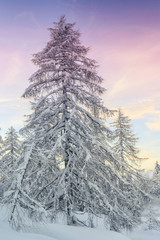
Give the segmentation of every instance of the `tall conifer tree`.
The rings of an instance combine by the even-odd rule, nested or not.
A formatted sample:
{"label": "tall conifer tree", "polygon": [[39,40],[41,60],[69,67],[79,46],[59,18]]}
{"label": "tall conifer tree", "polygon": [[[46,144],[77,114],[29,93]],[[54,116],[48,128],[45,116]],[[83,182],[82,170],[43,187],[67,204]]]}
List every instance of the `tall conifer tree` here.
{"label": "tall conifer tree", "polygon": [[129,228],[138,221],[131,210],[132,207],[137,207],[131,199],[127,199],[127,195],[125,189],[129,184],[132,197],[136,196],[136,190],[133,185],[124,180],[115,169],[120,169],[122,164],[114,155],[110,149],[108,143],[108,137],[111,133],[100,118],[101,114],[109,114],[110,112],[107,108],[103,106],[100,95],[106,90],[99,85],[103,79],[97,75],[96,70],[97,66],[95,61],[87,57],[89,49],[81,45],[79,38],[81,34],[74,29],[74,24],[67,23],[63,15],[58,23],[54,23],[54,28],[50,28],[51,39],[42,51],[34,55],[33,63],[38,66],[38,70],[29,78],[30,84],[23,95],[26,98],[30,98],[34,99],[32,106],[33,113],[28,117],[28,122],[23,131],[26,135],[31,133],[34,137],[27,142],[32,141],[32,143],[27,144],[27,152],[23,152],[21,160],[24,167],[18,178],[21,179],[18,192],[14,198],[14,206],[11,220],[15,218],[15,214],[14,209],[18,209],[18,204],[22,207],[27,210],[28,203],[25,202],[30,201],[33,212],[29,216],[34,216],[34,210],[39,209],[38,205],[44,207],[51,217],[56,219],[56,216],[60,213],[65,213],[67,224],[80,223],[77,213],[79,212],[88,214],[89,218],[87,225],[93,226],[93,216],[105,216],[110,229],[118,230],[121,228]]}

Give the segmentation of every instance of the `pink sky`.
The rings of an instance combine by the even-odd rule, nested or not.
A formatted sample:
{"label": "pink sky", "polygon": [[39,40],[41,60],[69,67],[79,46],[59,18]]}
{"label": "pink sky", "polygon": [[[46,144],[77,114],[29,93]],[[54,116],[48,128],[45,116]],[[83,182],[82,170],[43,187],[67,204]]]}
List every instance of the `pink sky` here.
{"label": "pink sky", "polygon": [[146,168],[153,167],[154,162],[160,159],[159,144],[160,146],[160,39],[160,5],[157,0],[149,1],[141,1],[141,3],[137,0],[129,4],[126,0],[119,1],[113,0],[113,2],[107,1],[87,1],[80,0],[74,1],[69,0],[67,1],[61,0],[53,2],[49,0],[41,1],[36,5],[37,1],[24,1],[14,0],[14,6],[11,0],[0,4],[0,26],[1,30],[0,39],[0,105],[1,109],[0,118],[0,126],[4,132],[12,125],[19,129],[23,124],[24,119],[23,115],[30,111],[28,101],[20,98],[28,84],[28,79],[35,70],[35,66],[31,63],[32,54],[42,50],[49,38],[49,34],[47,28],[52,26],[52,22],[58,20],[61,15],[65,13],[67,18],[71,22],[77,21],[77,26],[82,34],[81,38],[83,45],[92,47],[89,56],[95,59],[100,66],[98,72],[104,79],[103,85],[109,90],[103,96],[105,105],[111,108],[122,108],[124,112],[132,119],[134,131],[140,139],[139,144],[144,155],[150,158],[142,165]]}

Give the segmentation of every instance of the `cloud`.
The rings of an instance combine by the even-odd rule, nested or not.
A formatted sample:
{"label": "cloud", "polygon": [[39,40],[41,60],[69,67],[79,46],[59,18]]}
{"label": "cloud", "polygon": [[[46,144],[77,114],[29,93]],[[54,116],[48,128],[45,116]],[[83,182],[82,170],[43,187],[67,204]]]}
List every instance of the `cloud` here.
{"label": "cloud", "polygon": [[12,99],[5,98],[0,98],[0,103],[4,103],[12,101],[10,100]]}
{"label": "cloud", "polygon": [[147,99],[143,99],[138,101],[133,104],[128,104],[130,105],[122,108],[123,112],[131,118],[134,119],[139,119],[144,118],[148,116],[159,114],[158,106],[158,102],[155,100]]}
{"label": "cloud", "polygon": [[[107,105],[111,105],[111,107],[125,107],[133,102],[140,101],[144,99],[151,99],[160,92],[160,46],[160,34],[155,30],[150,29],[146,29],[142,33],[138,31],[132,33],[127,29],[112,29],[111,30],[109,26],[108,30],[100,28],[94,38],[96,48],[91,50],[94,52],[94,56],[97,60],[100,65],[100,69],[103,77],[105,80],[103,84],[108,90],[106,95],[103,98],[106,104]],[[93,53],[91,56],[93,57]]]}
{"label": "cloud", "polygon": [[19,21],[19,22],[24,24],[25,23],[30,26],[33,26],[37,28],[41,28],[40,24],[39,23],[35,17],[32,11],[26,11],[24,12],[23,12],[19,14],[16,15],[14,19],[16,20],[14,21]]}
{"label": "cloud", "polygon": [[157,116],[152,117],[149,121],[146,122],[146,125],[150,130],[155,131],[160,131],[160,111],[158,111],[156,115]]}
{"label": "cloud", "polygon": [[[145,124],[149,130],[154,131],[160,131],[160,101],[156,99],[143,99],[145,100],[138,101],[132,105],[131,105],[127,107],[123,107],[122,110],[124,113],[132,119],[143,119]],[[160,97],[159,98],[160,100]]]}
{"label": "cloud", "polygon": [[115,96],[120,93],[122,93],[122,92],[127,90],[128,91],[127,76],[127,74],[125,74],[121,79],[115,82],[115,83],[112,87],[108,93],[108,97],[110,98]]}
{"label": "cloud", "polygon": [[159,161],[159,158],[158,157],[154,157],[150,155],[147,151],[143,150],[143,151],[140,155],[141,158],[144,158],[144,160],[142,160],[140,164],[140,168],[143,169],[147,170],[154,169],[155,164],[158,159]]}

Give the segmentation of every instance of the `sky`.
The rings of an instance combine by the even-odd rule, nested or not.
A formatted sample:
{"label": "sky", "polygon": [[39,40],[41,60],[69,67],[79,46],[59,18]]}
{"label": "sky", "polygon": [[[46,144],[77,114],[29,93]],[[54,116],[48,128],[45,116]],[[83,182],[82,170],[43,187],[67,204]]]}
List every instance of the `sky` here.
{"label": "sky", "polygon": [[0,0],[0,121],[1,135],[3,135],[12,124],[17,130],[24,126],[25,117],[30,111],[30,105],[28,100],[20,98],[29,84],[28,78],[38,69],[32,64],[32,55],[42,50],[50,39],[48,28],[52,27],[54,22],[59,20],[60,16],[65,15],[68,22],[76,22],[75,29],[79,29],[81,36],[81,41],[83,45],[90,48],[89,57],[95,59],[99,65],[98,72],[104,80],[102,85],[107,89],[106,93],[102,96],[105,106],[111,109],[116,109],[121,108],[124,113],[131,118],[132,128],[139,140],[137,145],[141,151],[141,155],[148,159],[142,162],[142,167],[146,169],[152,169],[156,161],[160,161],[160,57],[160,0],[72,0]]}

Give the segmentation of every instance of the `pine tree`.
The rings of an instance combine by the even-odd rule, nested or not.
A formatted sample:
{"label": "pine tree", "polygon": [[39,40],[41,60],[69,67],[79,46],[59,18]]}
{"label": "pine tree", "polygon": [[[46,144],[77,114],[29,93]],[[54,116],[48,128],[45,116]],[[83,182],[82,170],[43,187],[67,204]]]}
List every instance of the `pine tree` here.
{"label": "pine tree", "polygon": [[1,161],[2,167],[5,173],[8,177],[9,178],[11,178],[13,171],[15,171],[16,170],[18,166],[17,164],[17,160],[20,155],[21,151],[21,143],[19,139],[18,133],[16,131],[12,126],[8,131],[5,136],[5,138],[3,142],[3,149],[1,152],[2,157]]}
{"label": "pine tree", "polygon": [[136,144],[138,140],[138,138],[136,138],[131,128],[131,122],[129,118],[123,114],[121,110],[119,109],[117,118],[112,124],[115,130],[114,131],[114,138],[113,136],[114,144],[113,151],[114,151],[119,154],[120,160],[123,164],[127,163],[135,166],[139,165],[137,164],[143,159],[139,157],[138,156],[139,151],[138,148],[137,149]]}
{"label": "pine tree", "polygon": [[1,200],[3,193],[3,188],[2,181],[3,171],[1,159],[2,159],[2,154],[3,140],[1,136],[0,137],[0,200]]}
{"label": "pine tree", "polygon": [[160,173],[160,163],[159,165],[158,161],[156,161],[154,175],[155,173],[155,175]]}
{"label": "pine tree", "polygon": [[30,172],[29,166],[33,164],[30,164],[30,163],[32,159],[32,154],[34,154],[35,150],[34,139],[33,139],[30,134],[30,138],[28,142],[27,141],[23,143],[22,148],[23,150],[21,155],[18,159],[18,168],[13,172],[12,177],[12,181],[8,181],[8,189],[4,192],[2,200],[2,204],[6,206],[7,206],[8,212],[8,220],[11,226],[16,230],[25,229],[25,225],[30,225],[31,221],[31,220],[35,220],[40,219],[40,215],[45,214],[45,210],[42,205],[41,205],[29,196],[29,190],[27,193],[27,188],[30,184],[30,180],[34,180],[34,176],[31,177],[33,178],[28,178],[28,175]]}
{"label": "pine tree", "polygon": [[150,182],[150,186],[151,184],[150,189],[151,195],[152,195],[157,198],[160,198],[160,166],[157,160],[155,166],[153,174],[153,176]]}
{"label": "pine tree", "polygon": [[157,209],[155,211],[154,207],[154,203],[155,205],[154,201],[151,201],[148,207],[148,211],[146,217],[146,230],[155,230],[160,231],[160,222],[159,217],[156,211]]}
{"label": "pine tree", "polygon": [[15,129],[12,126],[7,132],[4,139],[1,150],[0,155],[1,153],[1,165],[0,169],[1,175],[1,199],[3,203],[3,197],[8,190],[9,189],[14,177],[13,177],[18,167],[18,159],[21,153],[21,143],[19,139],[19,136]]}
{"label": "pine tree", "polygon": [[[1,136],[0,134],[0,161],[2,157],[2,150],[3,144],[3,140]],[[1,127],[0,129],[1,131]]]}
{"label": "pine tree", "polygon": [[[0,162],[2,158],[2,152],[3,144],[3,140],[1,136],[0,134]],[[0,170],[1,172],[1,168],[0,166]],[[1,127],[0,129],[1,131]],[[0,165],[1,165],[1,164],[0,163]]]}
{"label": "pine tree", "polygon": [[[12,205],[12,215],[11,222],[17,217],[16,210],[24,206],[25,211],[29,208],[29,214],[33,217],[37,216],[35,209],[39,211],[40,207],[45,208],[48,213],[55,220],[59,213],[65,214],[68,224],[80,224],[78,217],[78,213],[88,213],[88,226],[93,226],[93,216],[105,216],[110,229],[118,231],[121,228],[131,228],[137,221],[131,208],[136,206],[131,198],[135,196],[137,192],[134,186],[121,177],[117,169],[121,168],[122,162],[117,159],[110,149],[109,144],[109,137],[112,133],[105,125],[101,118],[102,114],[107,114],[111,113],[107,108],[103,106],[100,95],[106,90],[99,85],[103,79],[97,75],[96,70],[97,66],[95,61],[88,58],[87,55],[89,49],[82,46],[79,39],[80,33],[74,29],[74,24],[67,23],[63,15],[58,23],[54,23],[54,28],[50,28],[51,38],[46,47],[40,52],[34,55],[33,61],[39,68],[29,79],[30,85],[26,90],[23,96],[27,98],[31,97],[34,101],[32,103],[32,114],[28,117],[28,122],[22,132],[27,135],[33,134],[34,138],[28,140],[27,153],[23,152],[21,160],[23,166],[23,172],[19,171],[19,178],[15,177],[15,181],[18,191],[14,188],[12,199],[16,199]],[[130,188],[130,192],[129,199],[125,189]],[[31,200],[30,207],[27,199]],[[15,223],[19,225],[17,218]],[[18,179],[21,179],[18,186]]]}
{"label": "pine tree", "polygon": [[[149,190],[145,195],[145,191],[142,190],[146,188],[146,182],[145,178],[141,175],[141,171],[138,169],[140,161],[144,160],[138,156],[139,152],[139,150],[136,146],[136,144],[138,140],[132,130],[131,126],[131,122],[129,118],[123,114],[121,110],[119,108],[118,112],[117,117],[113,123],[111,124],[114,128],[113,141],[113,151],[117,153],[121,164],[120,168],[118,169],[119,173],[130,185],[125,189],[128,196],[128,198],[132,199],[133,203],[132,212],[133,210],[135,216],[140,217],[141,210],[143,205],[148,202],[150,198],[149,194]],[[133,192],[129,188],[134,185],[134,197],[132,196]]]}
{"label": "pine tree", "polygon": [[[95,178],[94,174],[96,165],[104,166],[104,159],[111,157],[103,146],[97,133],[98,128],[99,134],[105,138],[109,131],[97,118],[93,116],[93,112],[99,115],[99,111],[108,113],[108,109],[103,107],[99,94],[103,93],[104,89],[98,85],[103,80],[96,74],[96,62],[86,57],[88,49],[80,45],[79,37],[80,35],[78,31],[73,30],[74,24],[70,24],[66,23],[65,17],[62,17],[58,23],[55,23],[55,28],[51,30],[51,40],[43,51],[34,55],[34,62],[40,68],[30,79],[31,84],[24,94],[25,97],[31,96],[36,98],[37,102],[33,104],[34,112],[30,119],[26,129],[34,126],[38,139],[42,139],[43,145],[46,145],[47,152],[43,153],[48,162],[46,169],[51,164],[57,166],[56,172],[52,170],[54,173],[50,181],[42,188],[41,193],[37,197],[44,191],[48,193],[46,200],[45,198],[47,208],[51,210],[53,216],[60,211],[65,212],[67,216],[67,224],[73,223],[74,216],[73,212],[84,209],[92,214],[100,208],[100,202],[105,201],[102,196],[99,196],[98,191],[93,184]],[[92,195],[95,195],[95,199],[99,204],[92,203]],[[83,199],[86,194],[86,200]],[[89,176],[90,180],[88,184]]]}

